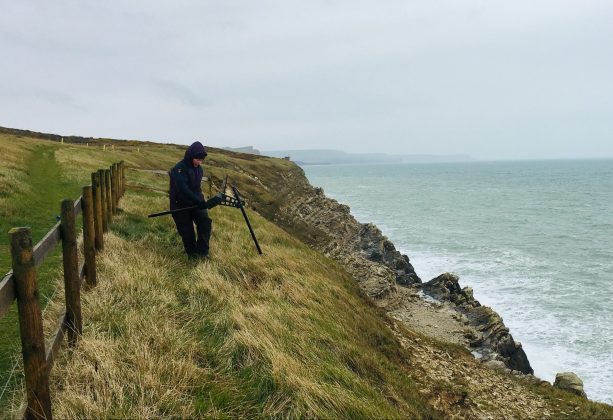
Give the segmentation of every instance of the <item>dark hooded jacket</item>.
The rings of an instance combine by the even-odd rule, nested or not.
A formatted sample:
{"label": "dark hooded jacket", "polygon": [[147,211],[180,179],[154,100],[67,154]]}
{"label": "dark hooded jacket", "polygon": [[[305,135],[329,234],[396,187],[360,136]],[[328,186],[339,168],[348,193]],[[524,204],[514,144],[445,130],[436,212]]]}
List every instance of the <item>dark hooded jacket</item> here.
{"label": "dark hooded jacket", "polygon": [[186,150],[183,160],[176,164],[169,172],[170,178],[170,187],[169,191],[170,201],[170,208],[173,209],[195,205],[205,201],[201,189],[201,182],[204,174],[202,166],[194,167],[191,160],[196,156],[206,154],[204,146],[199,142],[195,142]]}

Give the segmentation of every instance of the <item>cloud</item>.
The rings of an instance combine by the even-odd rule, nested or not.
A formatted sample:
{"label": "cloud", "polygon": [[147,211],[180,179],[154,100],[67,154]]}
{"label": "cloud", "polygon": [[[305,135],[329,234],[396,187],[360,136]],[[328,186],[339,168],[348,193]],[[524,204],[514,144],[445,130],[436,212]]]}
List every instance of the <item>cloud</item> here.
{"label": "cloud", "polygon": [[608,1],[553,0],[502,2],[479,0],[454,1],[386,0],[380,2],[339,0],[302,2],[269,0],[98,2],[64,0],[51,3],[30,1],[6,3],[0,16],[0,47],[6,60],[0,68],[0,92],[0,109],[5,123],[33,129],[85,135],[163,139],[186,143],[204,135],[214,145],[252,145],[265,149],[332,147],[349,151],[372,151],[374,147],[388,153],[466,153],[482,158],[613,155],[610,137],[612,122],[602,116],[613,112],[613,60],[609,41],[613,36],[613,4]]}
{"label": "cloud", "polygon": [[212,104],[206,102],[199,94],[185,86],[177,82],[169,81],[158,81],[154,83],[160,90],[183,103],[193,107],[200,108]]}

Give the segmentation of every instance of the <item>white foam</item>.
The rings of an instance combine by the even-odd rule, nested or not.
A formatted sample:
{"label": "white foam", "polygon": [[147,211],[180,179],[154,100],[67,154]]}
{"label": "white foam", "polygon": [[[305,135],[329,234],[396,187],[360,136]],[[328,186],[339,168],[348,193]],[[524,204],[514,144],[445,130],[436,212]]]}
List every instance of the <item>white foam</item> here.
{"label": "white foam", "polygon": [[[604,164],[509,163],[490,165],[395,167],[391,176],[387,167],[371,168],[367,175],[361,167],[344,170],[340,179],[332,168],[325,168],[326,180],[332,188],[323,187],[350,205],[359,221],[376,223],[402,253],[408,255],[418,275],[426,282],[446,271],[459,275],[461,286],[472,286],[476,299],[500,313],[515,339],[522,342],[536,375],[551,382],[559,371],[575,371],[583,380],[590,399],[613,403],[613,288],[613,226],[610,222],[613,204],[610,198],[611,176],[602,177],[603,169],[611,170],[609,162]],[[553,169],[567,178],[564,184],[550,182]],[[372,194],[383,190],[388,192],[373,203]],[[361,187],[348,189],[349,181]],[[590,190],[589,198],[583,193]]]}
{"label": "white foam", "polygon": [[417,294],[420,298],[426,302],[440,305],[441,303],[440,301],[426,294],[421,290],[420,289],[417,293]]}

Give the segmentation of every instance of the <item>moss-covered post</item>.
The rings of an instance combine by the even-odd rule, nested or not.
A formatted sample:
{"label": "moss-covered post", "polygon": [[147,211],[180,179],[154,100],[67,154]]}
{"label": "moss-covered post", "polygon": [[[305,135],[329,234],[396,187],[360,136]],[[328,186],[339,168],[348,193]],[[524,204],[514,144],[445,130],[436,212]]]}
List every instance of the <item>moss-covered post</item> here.
{"label": "moss-covered post", "polygon": [[105,176],[106,188],[106,198],[108,221],[109,227],[112,222],[112,217],[113,209],[111,189],[111,178],[110,169],[105,169],[104,172]]}
{"label": "moss-covered post", "polygon": [[100,182],[101,198],[102,215],[103,227],[103,231],[105,234],[108,230],[109,219],[107,209],[108,209],[107,202],[106,179],[105,173],[103,169],[99,169],[98,172]]}
{"label": "moss-covered post", "polygon": [[98,172],[91,173],[92,185],[92,194],[94,202],[94,217],[95,239],[95,246],[96,250],[102,250],[104,246],[103,235],[103,221],[102,208],[101,195],[100,178]]}
{"label": "moss-covered post", "polygon": [[24,366],[27,406],[25,417],[29,419],[52,419],[51,402],[49,391],[49,375],[46,362],[42,315],[39,299],[33,253],[32,238],[30,229],[25,227],[11,229],[9,233],[11,245],[12,265],[17,301],[20,333]]}
{"label": "moss-covered post", "polygon": [[61,232],[63,256],[64,279],[65,285],[66,319],[68,330],[68,341],[71,346],[76,344],[77,338],[82,332],[81,304],[80,299],[80,282],[78,266],[78,259],[75,216],[73,200],[63,200],[61,207]]}
{"label": "moss-covered post", "polygon": [[97,285],[95,253],[95,237],[94,214],[94,202],[91,186],[85,186],[83,189],[82,199],[83,213],[83,239],[86,281],[88,285],[93,286]]}

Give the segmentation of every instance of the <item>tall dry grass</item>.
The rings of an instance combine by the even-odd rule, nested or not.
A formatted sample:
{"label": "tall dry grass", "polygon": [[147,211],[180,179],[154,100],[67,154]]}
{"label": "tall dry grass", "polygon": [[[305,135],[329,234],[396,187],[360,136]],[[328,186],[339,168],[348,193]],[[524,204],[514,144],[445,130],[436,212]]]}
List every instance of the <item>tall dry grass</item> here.
{"label": "tall dry grass", "polygon": [[[105,240],[105,250],[98,255],[99,286],[83,293],[84,334],[75,349],[63,349],[52,372],[52,393],[55,418],[113,418],[228,417],[407,418],[436,417],[423,394],[412,380],[424,371],[418,360],[401,347],[388,327],[386,317],[359,295],[358,288],[342,268],[255,214],[250,213],[265,254],[258,256],[240,214],[236,209],[218,208],[211,212],[214,222],[211,259],[195,263],[186,262],[171,218],[147,219],[146,214],[166,208],[168,203],[163,191],[169,183],[164,172],[184,155],[180,147],[151,145],[103,151],[99,148],[11,138],[20,144],[7,142],[0,135],[1,152],[12,159],[3,172],[16,171],[17,183],[33,151],[44,149],[62,165],[61,176],[53,165],[31,178],[56,180],[73,185],[89,183],[89,173],[119,160],[127,162],[129,185],[146,189],[132,190],[121,201],[122,212],[115,220]],[[218,180],[228,173],[249,196],[262,202],[279,199],[271,190],[283,180],[284,170],[299,170],[286,161],[235,155],[219,151],[211,152],[205,167]],[[49,335],[63,308],[61,270],[47,270],[58,280],[55,296],[45,315],[45,332]],[[593,405],[586,404],[585,417],[600,418],[609,411],[593,411]],[[555,405],[564,399],[538,388]],[[22,401],[23,389],[13,393],[14,408]],[[15,184],[16,190],[27,190],[28,185]],[[446,384],[439,384],[444,396]],[[29,209],[29,200],[21,205]]]}
{"label": "tall dry grass", "polygon": [[0,209],[7,209],[9,198],[19,192],[26,192],[28,188],[26,180],[27,164],[28,158],[32,152],[31,147],[32,145],[15,136],[4,134],[0,134],[0,156],[2,160],[0,167]]}
{"label": "tall dry grass", "polygon": [[[210,212],[214,220],[211,259],[195,263],[185,261],[171,218],[146,219],[146,213],[166,207],[166,197],[130,192],[122,201],[123,214],[118,217],[98,259],[99,286],[83,295],[84,334],[75,351],[64,351],[53,370],[52,392],[55,416],[60,418],[238,416],[337,417],[341,416],[392,417],[403,415],[418,417],[432,414],[420,399],[403,366],[404,353],[374,308],[367,305],[348,275],[332,261],[315,252],[255,214],[250,214],[265,253],[262,257],[256,254],[241,216],[236,209],[218,208]],[[62,302],[47,314],[50,320],[57,318]]]}

